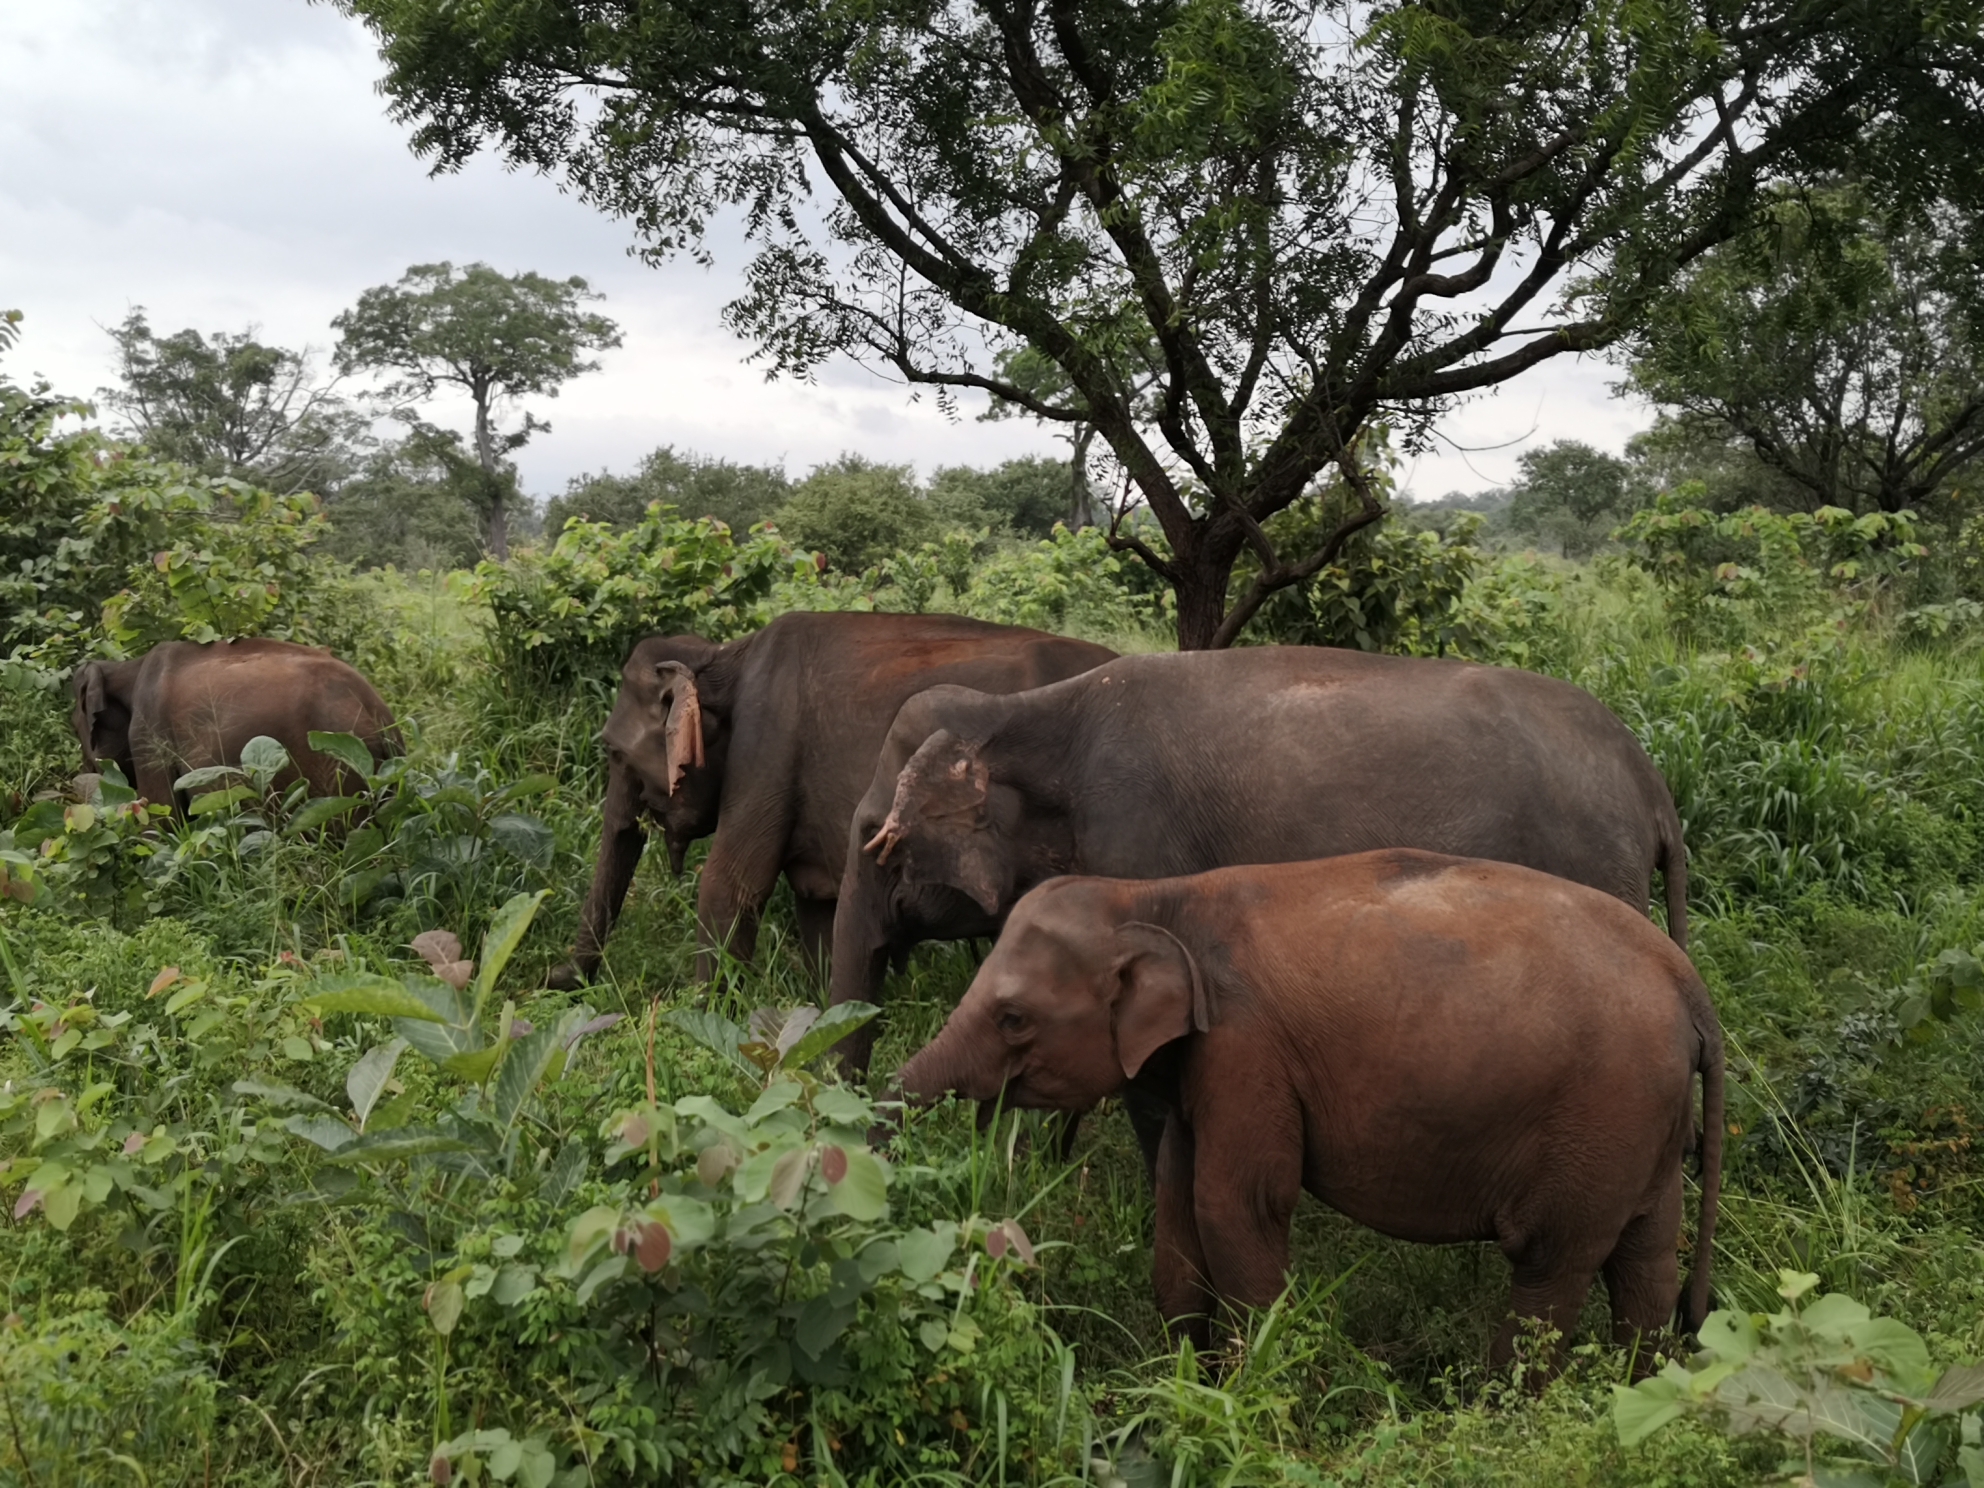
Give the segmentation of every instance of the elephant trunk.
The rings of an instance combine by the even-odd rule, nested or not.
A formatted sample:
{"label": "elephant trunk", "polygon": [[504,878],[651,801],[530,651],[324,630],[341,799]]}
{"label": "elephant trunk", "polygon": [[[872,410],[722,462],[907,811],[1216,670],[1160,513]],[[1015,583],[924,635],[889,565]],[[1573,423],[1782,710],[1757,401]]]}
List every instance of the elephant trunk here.
{"label": "elephant trunk", "polygon": [[930,1103],[949,1093],[981,1102],[995,1100],[1004,1086],[1007,1075],[1004,1042],[986,1020],[972,1016],[968,1007],[960,1007],[936,1038],[910,1059],[898,1073],[897,1082],[905,1098],[913,1103]]}

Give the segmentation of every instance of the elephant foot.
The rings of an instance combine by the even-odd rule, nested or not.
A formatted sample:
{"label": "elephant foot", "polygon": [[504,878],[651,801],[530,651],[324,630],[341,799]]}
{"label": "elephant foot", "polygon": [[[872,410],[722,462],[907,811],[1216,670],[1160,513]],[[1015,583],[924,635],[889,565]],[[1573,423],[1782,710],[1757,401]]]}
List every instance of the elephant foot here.
{"label": "elephant foot", "polygon": [[567,962],[556,967],[546,976],[545,985],[549,990],[560,991],[573,991],[587,984],[591,978],[575,963]]}

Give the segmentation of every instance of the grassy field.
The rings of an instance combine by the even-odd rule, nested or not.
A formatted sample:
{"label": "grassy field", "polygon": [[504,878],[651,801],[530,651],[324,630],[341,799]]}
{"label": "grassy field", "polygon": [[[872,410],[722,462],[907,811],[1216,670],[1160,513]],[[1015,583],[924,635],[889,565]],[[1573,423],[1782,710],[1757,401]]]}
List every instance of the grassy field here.
{"label": "grassy field", "polygon": [[[727,965],[705,1002],[692,980],[694,883],[647,856],[597,983],[580,998],[534,991],[571,941],[596,839],[604,680],[554,694],[518,690],[493,661],[480,608],[457,581],[389,576],[364,580],[365,667],[409,726],[409,757],[371,787],[372,824],[323,833],[249,794],[180,825],[141,819],[107,795],[88,813],[32,805],[74,769],[62,698],[15,674],[0,699],[0,798],[34,902],[1,901],[0,1159],[12,1221],[0,1230],[0,1481],[28,1484],[523,1483],[1740,1484],[1772,1478],[1787,1446],[1692,1418],[1627,1448],[1610,1414],[1629,1360],[1599,1339],[1599,1292],[1562,1375],[1539,1390],[1531,1363],[1496,1377],[1482,1363],[1508,1279],[1491,1249],[1394,1245],[1305,1201],[1290,1292],[1214,1367],[1168,1350],[1148,1293],[1150,1207],[1126,1121],[1111,1111],[1088,1123],[1068,1165],[1022,1120],[979,1131],[967,1110],[914,1118],[881,1172],[860,1155],[869,1104],[803,1067],[754,1068],[721,1025],[819,1001],[776,905],[756,966]],[[1984,1356],[1984,1197],[1975,1140],[1984,946],[1984,653],[1953,641],[1904,646],[1892,618],[1862,607],[1840,621],[1785,605],[1689,612],[1629,571],[1551,575],[1515,656],[1591,688],[1637,730],[1671,780],[1692,846],[1692,945],[1731,1042],[1730,1159],[1714,1275],[1724,1307],[1771,1313],[1788,1269],[1915,1328],[1939,1364]],[[379,987],[424,969],[409,941],[442,927],[498,975],[479,1014],[460,1009],[457,1060],[435,1063]],[[878,1071],[933,1034],[975,969],[969,947],[929,946],[889,985]],[[1103,638],[1146,648],[1162,641],[1123,623]],[[497,942],[533,912],[506,964]]]}

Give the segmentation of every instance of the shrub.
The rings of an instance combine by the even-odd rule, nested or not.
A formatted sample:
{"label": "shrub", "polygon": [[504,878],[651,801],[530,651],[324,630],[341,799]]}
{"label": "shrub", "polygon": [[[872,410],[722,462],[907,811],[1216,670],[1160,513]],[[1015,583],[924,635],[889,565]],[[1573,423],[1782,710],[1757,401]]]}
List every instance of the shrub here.
{"label": "shrub", "polygon": [[503,679],[513,689],[567,691],[582,680],[610,686],[632,646],[647,635],[693,632],[720,641],[754,630],[770,620],[770,596],[781,577],[805,584],[814,571],[768,526],[759,526],[740,544],[725,524],[708,518],[686,520],[657,502],[640,522],[621,530],[603,522],[570,521],[547,552],[521,552],[505,565],[486,561],[477,568],[472,594],[488,604],[492,617],[491,644]]}

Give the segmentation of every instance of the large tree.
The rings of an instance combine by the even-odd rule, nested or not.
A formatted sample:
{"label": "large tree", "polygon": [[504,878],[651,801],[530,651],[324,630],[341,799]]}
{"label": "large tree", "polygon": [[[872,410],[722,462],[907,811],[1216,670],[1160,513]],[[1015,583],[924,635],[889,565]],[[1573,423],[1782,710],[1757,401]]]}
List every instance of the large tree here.
{"label": "large tree", "polygon": [[1606,542],[1611,533],[1654,494],[1630,463],[1577,440],[1558,440],[1545,447],[1525,451],[1519,459],[1519,476],[1509,491],[1506,524],[1508,531],[1554,544],[1566,558],[1587,558]]}
{"label": "large tree", "polygon": [[1630,343],[1629,387],[1701,427],[1745,442],[1805,505],[1895,511],[1924,502],[1984,456],[1984,283],[1980,283],[1977,249],[1984,219],[1941,203],[1905,212],[1882,211],[1858,185],[1783,194],[1754,229],[1700,259]]}
{"label": "large tree", "polygon": [[496,424],[504,402],[532,395],[555,397],[563,383],[599,365],[586,354],[620,345],[620,333],[612,320],[582,308],[597,296],[579,276],[557,281],[531,272],[507,276],[479,262],[459,269],[446,262],[411,267],[397,284],[367,289],[354,307],[333,319],[340,336],[335,358],[341,371],[382,371],[397,376],[391,392],[416,399],[428,398],[444,383],[466,392],[474,409],[472,447],[482,475],[487,546],[498,560],[507,559],[509,516],[515,481],[503,458],[550,426],[527,412],[516,426],[501,431]]}
{"label": "large tree", "polygon": [[157,455],[192,466],[205,474],[239,477],[283,494],[334,487],[359,461],[369,415],[339,395],[334,380],[319,376],[310,353],[261,342],[257,329],[206,334],[190,328],[160,337],[153,331],[143,307],[134,307],[110,334],[118,349],[119,387],[99,389],[99,399],[122,418],[121,430]]}
{"label": "large tree", "polygon": [[[888,0],[848,7],[797,0],[339,0],[379,35],[393,110],[438,169],[457,167],[484,146],[563,177],[588,201],[632,219],[649,255],[699,250],[715,217],[736,210],[758,250],[729,318],[776,370],[804,375],[838,352],[869,359],[945,396],[976,389],[1058,422],[1092,421],[1165,542],[1113,533],[1176,588],[1181,646],[1227,644],[1268,594],[1311,575],[1382,508],[1348,452],[1375,419],[1414,429],[1453,399],[1618,337],[1683,266],[1743,227],[1764,184],[1837,167],[1874,139],[1892,176],[1961,170],[1980,117],[1980,0],[1550,0],[1517,6],[1478,0]],[[1279,553],[1262,528],[1334,463],[1362,499],[1312,553]],[[1000,355],[1030,344],[1066,374],[1066,396],[1041,396],[998,375]],[[1251,547],[1256,577],[1230,595],[1235,558]],[[1147,420],[1134,390],[1154,377]]]}

